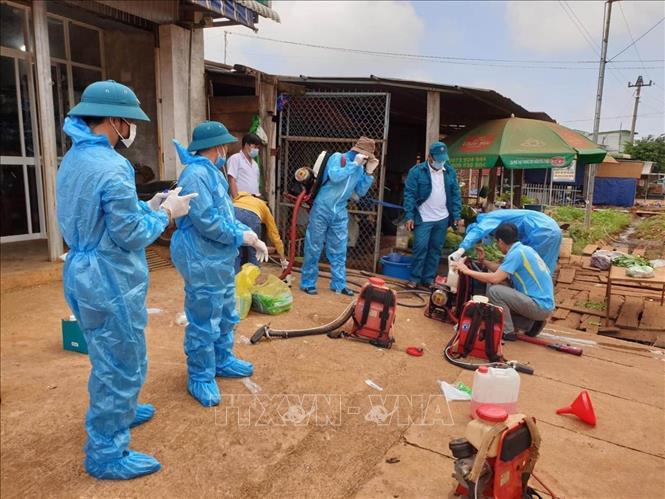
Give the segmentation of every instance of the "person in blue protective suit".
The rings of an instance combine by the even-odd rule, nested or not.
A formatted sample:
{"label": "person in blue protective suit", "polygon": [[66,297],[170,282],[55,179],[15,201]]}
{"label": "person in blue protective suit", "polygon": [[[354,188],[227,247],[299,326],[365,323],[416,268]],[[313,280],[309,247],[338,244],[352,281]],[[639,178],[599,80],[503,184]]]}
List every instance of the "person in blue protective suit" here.
{"label": "person in blue protective suit", "polygon": [[366,137],[361,137],[351,149],[345,153],[334,153],[329,157],[324,173],[325,177],[310,210],[305,240],[304,260],[300,286],[301,290],[309,294],[317,294],[316,285],[319,270],[318,263],[325,242],[326,255],[331,267],[332,280],[330,286],[334,292],[352,296],[353,292],[346,287],[346,260],[348,237],[348,201],[354,193],[361,197],[366,195],[374,180],[373,174],[380,163],[375,156],[375,141]]}
{"label": "person in blue protective suit", "polygon": [[90,402],[85,425],[87,433],[85,468],[92,476],[103,479],[129,479],[158,471],[161,464],[153,457],[129,450],[130,428],[150,420],[156,410],[151,404],[137,404],[140,390],[146,378],[147,362],[144,330],[147,320],[145,302],[148,285],[148,270],[144,249],[156,239],[174,219],[187,213],[189,202],[196,194],[180,197],[177,191],[158,194],[147,203],[138,200],[132,165],[114,149],[119,145],[129,148],[136,134],[135,120],[149,121],[133,91],[127,87],[112,81],[91,83],[84,91],[80,102],[68,114],[63,128],[74,144],[65,155],[57,173],[56,190],[58,224],[69,248],[64,266],[63,281],[65,297],[83,332],[88,346],[91,371],[88,385]]}
{"label": "person in blue protective suit", "polygon": [[519,239],[523,244],[532,248],[540,255],[547,265],[551,274],[555,271],[562,240],[562,232],[555,220],[545,214],[537,211],[518,209],[502,209],[478,215],[476,223],[469,225],[459,249],[452,254],[453,260],[457,259],[493,233],[501,223],[512,223],[518,228]]}
{"label": "person in blue protective suit", "polygon": [[448,227],[456,227],[461,218],[461,195],[455,170],[450,163],[446,145],[441,142],[435,142],[430,146],[427,160],[412,167],[408,173],[404,195],[404,204],[407,230],[414,230],[413,255],[411,277],[408,284],[411,289],[421,284],[430,287],[436,275]]}
{"label": "person in blue protective suit", "polygon": [[258,261],[267,261],[268,255],[266,246],[253,231],[235,219],[233,205],[228,192],[228,184],[221,170],[225,163],[227,144],[237,141],[220,122],[208,121],[197,125],[193,132],[193,139],[187,149],[174,140],[181,162],[185,165],[177,183],[185,193],[196,192],[200,195],[192,201],[189,214],[176,222],[177,228],[171,240],[171,258],[185,282],[185,312],[189,323],[186,327],[184,349],[187,357],[189,393],[205,407],[218,405],[222,398],[214,377],[247,377],[253,374],[253,365],[233,356],[234,329],[240,318],[236,311],[235,288],[235,262],[240,245],[254,246]]}

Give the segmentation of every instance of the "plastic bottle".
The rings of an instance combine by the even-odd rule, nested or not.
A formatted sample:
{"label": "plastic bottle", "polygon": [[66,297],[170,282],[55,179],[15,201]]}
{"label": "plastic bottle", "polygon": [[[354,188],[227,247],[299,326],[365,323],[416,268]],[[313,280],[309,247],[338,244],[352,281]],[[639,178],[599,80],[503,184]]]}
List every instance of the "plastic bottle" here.
{"label": "plastic bottle", "polygon": [[406,225],[403,223],[398,225],[396,233],[396,241],[395,246],[397,249],[406,250],[408,249],[408,243],[410,235],[409,231],[406,229]]}
{"label": "plastic bottle", "polygon": [[454,268],[453,262],[455,261],[449,255],[448,260],[448,273],[446,283],[451,289],[452,293],[456,293],[458,284],[459,276],[458,272]]}
{"label": "plastic bottle", "polygon": [[520,386],[520,377],[516,370],[512,368],[505,368],[481,366],[474,373],[471,402],[470,406],[471,412],[471,417],[475,419],[477,416],[477,408],[482,405],[489,404],[503,408],[508,414],[512,414],[516,412]]}

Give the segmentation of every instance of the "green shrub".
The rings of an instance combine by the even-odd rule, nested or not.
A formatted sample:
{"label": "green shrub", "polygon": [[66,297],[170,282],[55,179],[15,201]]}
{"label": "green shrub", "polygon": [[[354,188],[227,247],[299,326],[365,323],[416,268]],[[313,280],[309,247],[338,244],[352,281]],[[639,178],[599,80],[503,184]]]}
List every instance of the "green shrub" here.
{"label": "green shrub", "polygon": [[564,207],[560,207],[553,210],[551,216],[560,224],[566,223],[570,224],[567,235],[573,239],[573,254],[581,254],[586,245],[591,244],[615,235],[619,233],[629,225],[631,220],[630,214],[616,209],[595,210],[592,214],[591,225],[589,230],[584,229],[584,224],[585,212],[584,208]]}

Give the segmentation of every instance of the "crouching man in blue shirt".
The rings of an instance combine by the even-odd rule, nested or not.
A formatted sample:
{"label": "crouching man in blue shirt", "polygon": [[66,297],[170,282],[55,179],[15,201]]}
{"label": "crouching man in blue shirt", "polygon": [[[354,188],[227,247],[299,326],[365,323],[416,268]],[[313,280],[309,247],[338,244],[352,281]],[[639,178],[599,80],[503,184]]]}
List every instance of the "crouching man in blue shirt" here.
{"label": "crouching man in blue shirt", "polygon": [[[516,340],[513,313],[534,322],[527,335],[535,336],[540,332],[555,307],[553,281],[548,267],[536,251],[529,246],[520,243],[517,227],[511,223],[502,223],[497,228],[494,234],[498,247],[505,256],[502,263],[484,262],[489,272],[478,272],[470,269],[460,261],[455,264],[459,273],[488,284],[487,293],[490,303],[503,308],[504,316],[504,327],[503,336],[504,340]],[[479,260],[484,260],[482,249],[479,253]]]}

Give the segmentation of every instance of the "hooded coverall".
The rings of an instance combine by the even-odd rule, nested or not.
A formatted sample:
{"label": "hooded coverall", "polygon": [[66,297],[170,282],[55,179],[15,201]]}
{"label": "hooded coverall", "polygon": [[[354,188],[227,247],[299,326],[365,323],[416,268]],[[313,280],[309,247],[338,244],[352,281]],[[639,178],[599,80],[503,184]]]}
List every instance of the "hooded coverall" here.
{"label": "hooded coverall", "polygon": [[186,328],[184,347],[187,358],[189,380],[188,385],[189,392],[204,405],[216,405],[215,394],[210,392],[211,384],[215,384],[215,376],[228,361],[235,360],[232,353],[235,326],[239,321],[235,298],[235,260],[238,254],[238,249],[243,243],[243,233],[251,229],[235,220],[233,204],[228,193],[228,184],[222,173],[204,156],[193,155],[174,140],[181,161],[185,166],[178,180],[182,195],[197,192],[199,196],[191,200],[189,214],[176,221],[177,228],[171,240],[171,258],[185,282],[185,312],[189,323]]}
{"label": "hooded coverall", "polygon": [[305,254],[300,287],[305,290],[315,288],[319,272],[318,264],[325,241],[326,255],[331,267],[332,279],[330,287],[334,291],[343,291],[346,287],[346,260],[348,237],[348,201],[354,193],[361,197],[365,196],[373,183],[374,177],[366,174],[363,167],[353,161],[357,153],[353,151],[344,152],[346,159],[345,166],[342,166],[342,153],[334,153],[327,162],[323,184],[316,196],[311,210],[305,240]]}
{"label": "hooded coverall", "polygon": [[470,250],[483,239],[492,234],[501,223],[514,223],[518,230],[519,239],[523,244],[531,247],[540,255],[547,265],[551,274],[555,271],[559,255],[562,238],[562,232],[556,221],[543,213],[531,210],[515,209],[501,209],[478,215],[476,223],[472,224],[467,228],[465,236],[460,246],[466,251]]}
{"label": "hooded coverall", "polygon": [[137,198],[133,168],[127,159],[115,151],[105,135],[95,135],[80,117],[67,117],[63,129],[73,142],[71,149],[66,153],[58,170],[56,184],[57,216],[60,229],[69,249],[64,267],[63,282],[65,297],[85,336],[92,366],[88,385],[90,404],[85,423],[88,439],[85,447],[87,472],[99,478],[131,478],[159,468],[159,463],[153,458],[128,450],[130,435],[129,429],[145,409],[155,411],[151,406],[137,406],[138,395],[146,377],[147,361],[144,331],[147,321],[145,303],[149,280],[144,248],[151,244],[168,226],[168,216],[163,212],[155,212]]}

